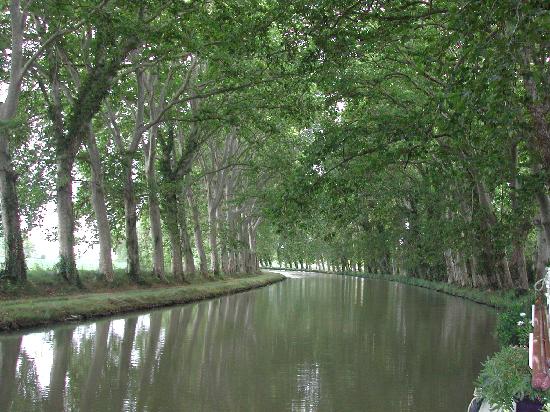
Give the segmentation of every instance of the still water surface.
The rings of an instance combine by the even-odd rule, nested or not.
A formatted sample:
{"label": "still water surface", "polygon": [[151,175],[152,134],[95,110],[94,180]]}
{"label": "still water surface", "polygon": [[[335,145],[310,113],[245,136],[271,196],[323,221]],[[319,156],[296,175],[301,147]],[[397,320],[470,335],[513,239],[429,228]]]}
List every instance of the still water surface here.
{"label": "still water surface", "polygon": [[24,334],[0,335],[0,411],[313,411],[464,412],[471,397],[473,382],[483,360],[497,348],[493,336],[495,314],[491,309],[453,297],[397,283],[331,275],[305,274],[262,289],[200,303],[80,324],[72,324]]}

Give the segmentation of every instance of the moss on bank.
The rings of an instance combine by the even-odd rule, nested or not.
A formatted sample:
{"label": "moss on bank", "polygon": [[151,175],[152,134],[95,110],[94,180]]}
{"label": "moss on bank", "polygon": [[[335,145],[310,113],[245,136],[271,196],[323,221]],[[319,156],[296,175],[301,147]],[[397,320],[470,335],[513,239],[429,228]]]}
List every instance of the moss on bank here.
{"label": "moss on bank", "polygon": [[1,300],[0,305],[0,330],[7,331],[59,322],[79,320],[108,316],[115,314],[192,302],[244,291],[268,285],[283,280],[284,275],[270,273],[265,274],[205,282],[180,286],[171,286],[115,291],[99,293],[75,294],[47,297]]}

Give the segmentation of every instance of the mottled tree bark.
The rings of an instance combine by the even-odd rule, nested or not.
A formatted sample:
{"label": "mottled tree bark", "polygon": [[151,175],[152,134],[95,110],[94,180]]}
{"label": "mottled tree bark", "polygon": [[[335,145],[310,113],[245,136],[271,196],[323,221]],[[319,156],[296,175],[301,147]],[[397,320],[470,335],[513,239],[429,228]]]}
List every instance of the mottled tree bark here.
{"label": "mottled tree bark", "polygon": [[162,227],[158,191],[155,160],[156,158],[156,143],[158,130],[157,126],[153,126],[150,131],[148,144],[144,144],[145,172],[147,184],[150,228],[153,246],[153,274],[161,280],[165,280],[165,272]]}
{"label": "mottled tree bark", "polygon": [[535,281],[537,281],[544,278],[546,270],[550,257],[550,244],[547,239],[542,229],[539,227],[537,231],[537,257],[536,262]]}
{"label": "mottled tree bark", "polygon": [[73,175],[72,177],[73,160],[71,155],[63,153],[58,155],[57,162],[56,195],[58,222],[58,230],[59,252],[60,260],[58,270],[60,275],[70,283],[77,284],[80,282],[77,270],[74,250],[75,246],[75,240],[74,236],[75,224],[72,195]]}
{"label": "mottled tree bark", "polygon": [[7,138],[5,134],[5,130],[0,130],[0,202],[2,218],[2,224],[4,239],[4,252],[5,260],[4,273],[6,277],[14,281],[24,282],[27,278],[27,270],[23,245],[23,241],[20,223],[20,211],[17,190],[17,177],[11,160]]}
{"label": "mottled tree bark", "polygon": [[99,270],[107,282],[112,282],[114,277],[112,257],[112,240],[109,220],[107,210],[105,195],[103,174],[100,157],[95,135],[90,128],[87,145],[91,168],[91,198],[97,225],[99,244]]}
{"label": "mottled tree bark", "polygon": [[134,187],[134,183],[132,177],[132,160],[130,156],[125,158],[124,165],[124,188],[123,192],[125,219],[125,236],[127,256],[127,273],[131,280],[138,281],[140,277],[140,271],[139,246],[137,230],[137,211]]}
{"label": "mottled tree bark", "polygon": [[175,192],[175,182],[170,182],[168,192],[164,200],[165,205],[164,209],[166,228],[169,235],[171,248],[171,268],[173,277],[179,281],[183,281],[185,277],[183,263],[182,247],[183,243],[180,232],[180,219],[181,213],[176,193]]}
{"label": "mottled tree bark", "polygon": [[189,233],[187,222],[187,212],[182,201],[182,205],[180,215],[181,216],[180,223],[180,234],[181,238],[185,264],[185,271],[186,275],[192,277],[195,275],[196,271]]}
{"label": "mottled tree bark", "polygon": [[204,244],[202,231],[201,227],[199,210],[195,200],[192,187],[189,185],[187,186],[186,195],[189,206],[191,210],[193,223],[194,235],[195,246],[199,257],[199,268],[200,274],[204,277],[208,276],[207,259],[206,254],[204,248]]}
{"label": "mottled tree bark", "polygon": [[517,174],[517,144],[513,143],[510,148],[510,194],[512,211],[516,217],[516,223],[514,226],[512,243],[513,247],[512,258],[513,266],[516,269],[518,284],[521,289],[527,290],[529,287],[527,272],[526,260],[524,250],[524,245],[531,226],[529,219],[519,218],[521,214],[518,203],[518,192],[520,189],[520,185]]}
{"label": "mottled tree bark", "polygon": [[210,255],[211,269],[215,277],[220,275],[220,266],[218,249],[217,228],[217,208],[213,204],[213,200],[209,195],[208,208],[209,237],[208,235],[210,250]]}
{"label": "mottled tree bark", "polygon": [[[513,287],[513,283],[509,267],[508,261],[504,253],[495,250],[492,239],[485,234],[486,238],[485,246],[486,252],[488,252],[493,262],[493,266],[495,273],[498,287],[504,287],[509,288]],[[482,209],[482,216],[486,231],[489,233],[493,230],[497,223],[496,217],[495,217],[490,196],[486,189],[484,184],[474,175],[479,202]]]}
{"label": "mottled tree bark", "polygon": [[[9,145],[9,132],[5,124],[0,131],[0,203],[4,238],[5,262],[4,272],[5,276],[14,281],[25,282],[27,277],[27,270],[23,246],[23,239],[20,224],[20,211],[17,190],[17,177],[11,157]],[[9,7],[9,13],[11,37],[11,50],[9,76],[7,91],[4,102],[0,103],[0,121],[5,122],[11,120],[16,116],[20,98],[22,81],[25,74],[25,68],[23,52],[23,47],[25,24],[25,17],[21,11],[19,0],[10,0]]]}

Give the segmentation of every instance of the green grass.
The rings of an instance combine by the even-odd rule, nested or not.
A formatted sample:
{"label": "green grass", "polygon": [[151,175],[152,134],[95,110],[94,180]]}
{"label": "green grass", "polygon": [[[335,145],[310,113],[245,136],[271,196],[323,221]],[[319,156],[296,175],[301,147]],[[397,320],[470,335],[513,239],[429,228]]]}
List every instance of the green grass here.
{"label": "green grass", "polygon": [[490,306],[500,310],[504,310],[514,308],[521,306],[530,305],[535,299],[534,292],[530,292],[524,295],[517,296],[515,290],[493,290],[469,288],[447,283],[403,276],[379,275],[371,274],[349,273],[339,273],[339,275],[360,277],[370,279],[379,279],[397,282],[433,290],[473,301],[482,304]]}
{"label": "green grass", "polygon": [[152,308],[186,303],[244,291],[264,286],[283,280],[284,276],[272,273],[246,276],[234,278],[206,281],[178,286],[165,284],[147,288],[143,287],[131,289],[102,292],[97,291],[85,293],[77,293],[72,290],[68,293],[54,296],[39,296],[0,300],[0,329],[5,331],[37,326],[58,322],[81,320]]}
{"label": "green grass", "polygon": [[[162,281],[151,274],[146,272],[142,273],[140,279],[139,283],[132,282],[124,270],[116,270],[114,274],[114,278],[112,282],[108,284],[98,272],[87,270],[79,270],[79,275],[82,284],[81,288],[69,284],[58,275],[51,271],[39,268],[34,268],[28,272],[28,282],[24,283],[14,283],[4,279],[0,281],[0,301],[8,299],[31,297],[67,295],[95,292],[106,292],[119,290],[138,289],[146,289],[158,287],[176,286],[183,284],[168,275],[166,280]],[[189,282],[182,283],[197,283],[206,282],[209,280],[201,278],[198,275]]]}

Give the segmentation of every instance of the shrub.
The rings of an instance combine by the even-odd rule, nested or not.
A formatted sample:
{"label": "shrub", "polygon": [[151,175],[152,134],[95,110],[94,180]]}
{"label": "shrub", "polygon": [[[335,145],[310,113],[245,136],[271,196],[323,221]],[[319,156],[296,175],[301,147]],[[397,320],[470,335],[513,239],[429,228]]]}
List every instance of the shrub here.
{"label": "shrub", "polygon": [[530,319],[526,315],[528,312],[525,306],[517,305],[505,311],[500,312],[497,316],[497,323],[496,330],[498,341],[502,347],[510,345],[519,346],[527,346],[529,342],[529,334],[531,331]]}
{"label": "shrub", "polygon": [[531,374],[528,363],[528,350],[524,348],[510,346],[504,348],[495,354],[484,363],[476,385],[480,387],[482,397],[488,401],[492,406],[498,407],[508,411],[515,400],[521,400],[525,398],[534,400],[537,399],[544,401],[547,399],[544,393],[533,389],[531,385]]}

